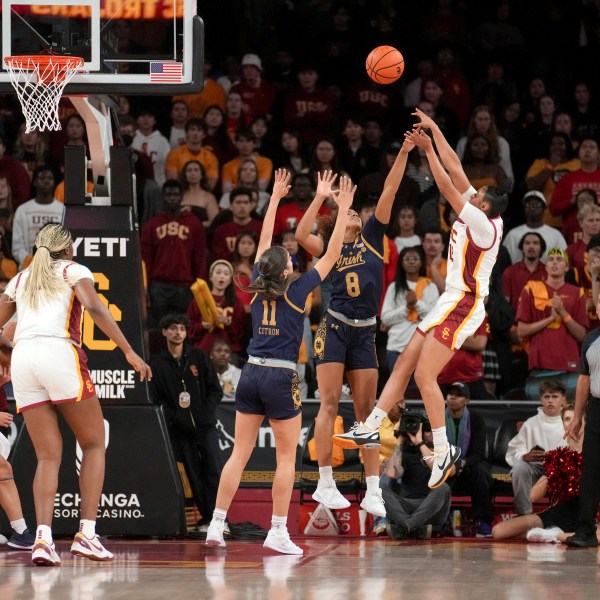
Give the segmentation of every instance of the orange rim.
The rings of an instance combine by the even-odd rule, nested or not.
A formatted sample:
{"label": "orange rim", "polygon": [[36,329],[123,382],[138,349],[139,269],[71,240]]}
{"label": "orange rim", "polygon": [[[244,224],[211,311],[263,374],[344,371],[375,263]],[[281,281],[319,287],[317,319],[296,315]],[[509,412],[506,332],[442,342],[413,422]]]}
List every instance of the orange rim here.
{"label": "orange rim", "polygon": [[20,68],[26,70],[34,70],[38,67],[45,67],[51,65],[63,66],[70,65],[74,68],[78,69],[84,66],[84,59],[80,57],[60,55],[47,54],[43,55],[23,55],[9,56],[4,59],[6,65],[15,68]]}

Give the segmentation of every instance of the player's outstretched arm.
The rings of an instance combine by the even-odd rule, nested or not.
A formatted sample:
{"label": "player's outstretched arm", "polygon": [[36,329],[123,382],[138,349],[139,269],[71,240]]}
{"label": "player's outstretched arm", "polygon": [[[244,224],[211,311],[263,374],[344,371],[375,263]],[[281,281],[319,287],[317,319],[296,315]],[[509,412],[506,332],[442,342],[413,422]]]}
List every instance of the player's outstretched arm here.
{"label": "player's outstretched arm", "polygon": [[77,298],[88,312],[101,331],[117,344],[124,354],[127,361],[140,375],[140,381],[149,380],[152,378],[152,372],[150,367],[132,348],[108,309],[101,301],[94,287],[94,282],[88,278],[79,280],[75,285],[74,290]]}
{"label": "player's outstretched arm", "polygon": [[286,169],[278,169],[275,174],[273,189],[272,193],[264,219],[256,255],[255,262],[257,262],[265,251],[271,247],[276,214],[281,199],[288,195],[290,188],[290,181],[291,175]]}
{"label": "player's outstretched arm", "polygon": [[338,176],[331,171],[327,170],[322,173],[318,172],[318,182],[315,197],[300,221],[297,227],[295,235],[296,241],[309,253],[314,256],[321,256],[324,246],[324,241],[318,236],[311,233],[315,221],[318,215],[320,208],[327,198],[331,196],[335,198],[335,194],[332,190],[332,186]]}
{"label": "player's outstretched arm", "polygon": [[410,132],[406,132],[405,137],[409,138],[415,145],[424,149],[434,178],[441,195],[449,201],[451,205],[459,216],[466,202],[462,194],[458,191],[450,177],[442,165],[433,147],[431,138],[424,132],[418,128]]}
{"label": "player's outstretched arm", "polygon": [[322,280],[326,277],[333,266],[340,256],[342,246],[349,217],[349,210],[352,204],[356,188],[352,183],[351,179],[345,176],[340,178],[340,188],[336,200],[338,207],[338,213],[334,229],[328,245],[327,251],[317,263],[315,267],[318,271]]}
{"label": "player's outstretched arm", "polygon": [[414,127],[429,129],[432,133],[441,162],[448,172],[454,185],[461,194],[465,193],[471,186],[471,185],[465,173],[460,159],[454,150],[449,144],[435,121],[418,108],[411,114],[417,117],[421,120]]}
{"label": "player's outstretched arm", "polygon": [[406,138],[385,180],[383,189],[375,210],[375,216],[379,222],[386,224],[389,223],[393,204],[400,184],[404,174],[407,162],[408,154],[414,147],[414,143]]}

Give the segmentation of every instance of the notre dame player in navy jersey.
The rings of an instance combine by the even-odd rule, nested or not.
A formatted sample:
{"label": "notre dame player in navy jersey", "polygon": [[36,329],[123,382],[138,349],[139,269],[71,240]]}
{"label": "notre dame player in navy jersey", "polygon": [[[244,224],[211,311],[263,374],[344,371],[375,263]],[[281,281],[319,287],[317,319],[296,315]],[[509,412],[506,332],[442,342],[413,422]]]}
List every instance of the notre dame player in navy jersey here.
{"label": "notre dame player in navy jersey", "polygon": [[[337,490],[333,477],[331,463],[333,430],[343,383],[345,370],[351,388],[356,417],[360,422],[366,418],[375,404],[378,373],[375,342],[376,317],[382,292],[384,261],[384,233],[389,223],[393,202],[405,170],[408,153],[415,146],[409,141],[405,141],[387,177],[374,214],[363,227],[359,215],[351,209],[341,254],[330,276],[332,291],[330,305],[319,326],[315,336],[314,348],[321,405],[315,424],[315,436],[319,469],[319,482],[313,498],[331,509],[347,508],[350,503]],[[328,246],[326,232],[321,231],[319,235],[312,234],[311,230],[321,205],[331,193],[331,189],[320,180],[315,200],[299,223],[296,233],[297,242],[312,255],[320,256]],[[377,448],[366,448],[363,455],[367,484],[367,492],[361,504],[362,508],[377,516],[386,516],[379,484],[379,454]]]}
{"label": "notre dame player in navy jersey", "polygon": [[[251,306],[253,336],[248,348],[249,359],[243,369],[236,391],[236,416],[235,441],[232,453],[222,472],[213,517],[207,533],[206,544],[210,546],[225,546],[223,536],[226,514],[239,485],[243,471],[252,452],[263,419],[267,416],[275,437],[277,464],[273,485],[273,507],[272,526],[264,543],[266,547],[285,554],[302,554],[303,550],[290,541],[286,523],[295,474],[296,450],[301,428],[301,406],[298,377],[295,370],[302,338],[305,306],[309,293],[321,283],[339,257],[355,189],[348,178],[342,176],[339,192],[334,196],[339,205],[339,215],[327,250],[314,268],[303,275],[294,274],[290,253],[281,246],[270,247],[276,213],[280,200],[288,194],[290,174],[282,168],[276,172],[273,191],[263,225],[250,285],[242,289],[255,293]],[[335,177],[329,170],[320,182],[330,190]]]}

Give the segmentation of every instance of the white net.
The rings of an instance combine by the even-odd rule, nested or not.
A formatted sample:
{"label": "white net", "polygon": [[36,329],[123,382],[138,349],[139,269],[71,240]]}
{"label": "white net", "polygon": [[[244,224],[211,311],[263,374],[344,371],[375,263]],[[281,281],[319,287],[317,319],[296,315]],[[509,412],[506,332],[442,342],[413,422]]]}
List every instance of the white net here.
{"label": "white net", "polygon": [[10,75],[11,82],[17,93],[26,121],[26,132],[51,130],[55,131],[61,129],[58,113],[58,105],[64,88],[76,72],[83,67],[84,63],[83,59],[79,57],[43,55],[44,56],[15,56],[6,58],[5,63]]}

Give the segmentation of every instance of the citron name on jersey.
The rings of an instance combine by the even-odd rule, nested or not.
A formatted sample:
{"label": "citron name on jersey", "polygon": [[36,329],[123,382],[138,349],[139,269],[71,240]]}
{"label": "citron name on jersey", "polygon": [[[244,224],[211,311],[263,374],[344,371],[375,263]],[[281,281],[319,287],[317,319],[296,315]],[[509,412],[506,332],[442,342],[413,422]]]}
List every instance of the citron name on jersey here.
{"label": "citron name on jersey", "polygon": [[362,252],[361,252],[351,256],[340,256],[336,263],[336,271],[342,271],[346,269],[354,267],[358,265],[362,265],[366,264]]}
{"label": "citron name on jersey", "polygon": [[80,249],[82,252],[81,256],[90,257],[99,257],[103,256],[110,257],[126,257],[129,238],[113,237],[78,237],[73,241],[74,257],[78,257]]}
{"label": "citron name on jersey", "polygon": [[280,332],[279,328],[269,327],[258,327],[258,332],[260,335],[264,335],[279,336]]}

